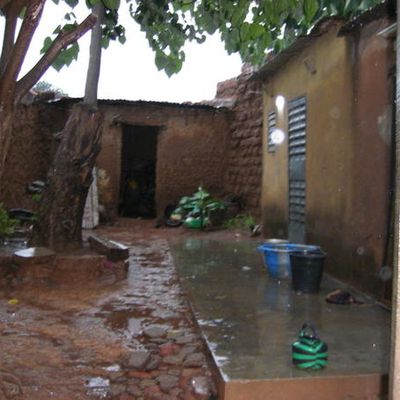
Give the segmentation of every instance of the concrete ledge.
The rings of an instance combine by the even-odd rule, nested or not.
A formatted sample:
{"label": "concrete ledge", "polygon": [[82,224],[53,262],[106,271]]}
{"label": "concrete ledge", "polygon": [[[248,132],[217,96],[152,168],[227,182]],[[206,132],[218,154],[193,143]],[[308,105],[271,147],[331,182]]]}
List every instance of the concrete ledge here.
{"label": "concrete ledge", "polygon": [[12,256],[12,263],[18,266],[18,270],[14,273],[19,283],[39,284],[39,285],[52,283],[51,282],[52,275],[56,264],[56,253],[50,249],[42,247],[30,247],[32,248],[22,249],[14,252]]}
{"label": "concrete ledge", "polygon": [[53,277],[56,282],[65,283],[73,282],[80,283],[86,283],[90,280],[100,277],[104,270],[104,264],[106,260],[106,257],[102,255],[57,255],[57,266],[54,272]]}
{"label": "concrete ledge", "polygon": [[[290,280],[275,280],[267,274],[258,254],[254,242],[244,240],[227,242],[198,239],[192,239],[188,246],[187,238],[170,244],[173,257],[182,285],[186,290],[200,330],[209,348],[215,367],[219,372],[219,399],[225,400],[349,400],[384,399],[387,392],[387,377],[389,369],[390,329],[390,313],[376,305],[375,301],[354,290],[355,296],[364,305],[333,305],[325,301],[326,296],[337,288],[347,289],[342,283],[325,275],[322,281],[320,292],[316,294],[301,294],[293,291]],[[291,345],[297,337],[303,323],[308,320],[315,321],[322,339],[328,344],[328,367],[317,371],[297,369],[292,363]]]}
{"label": "concrete ledge", "polygon": [[109,284],[126,279],[129,265],[127,261],[111,261],[104,255],[99,255],[87,248],[78,249],[72,253],[56,253],[50,249],[42,247],[31,247],[33,248],[21,249],[16,251],[8,249],[0,249],[0,286],[22,286],[26,285],[41,286],[48,286],[68,284],[89,284],[93,282]]}
{"label": "concrete ledge", "polygon": [[388,380],[387,375],[372,374],[366,375],[360,375],[300,378],[251,381],[239,380],[224,382],[221,376],[218,386],[219,398],[226,400],[263,400],[267,399],[280,400],[331,400],[348,399],[354,400],[377,399],[383,399],[385,394],[387,394]]}
{"label": "concrete ledge", "polygon": [[20,250],[13,253],[12,261],[18,265],[25,265],[45,264],[54,265],[56,258],[56,254],[53,250],[43,247],[32,247]]}
{"label": "concrete ledge", "polygon": [[91,248],[98,253],[106,256],[108,260],[116,262],[117,261],[123,261],[129,259],[129,248],[121,243],[111,240],[106,239],[99,236],[93,236],[88,236],[88,241]]}

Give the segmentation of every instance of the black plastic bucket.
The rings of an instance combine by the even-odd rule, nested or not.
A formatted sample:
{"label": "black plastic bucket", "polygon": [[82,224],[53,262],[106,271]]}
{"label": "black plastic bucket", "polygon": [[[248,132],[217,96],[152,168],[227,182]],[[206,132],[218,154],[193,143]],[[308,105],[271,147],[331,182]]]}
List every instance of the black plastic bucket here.
{"label": "black plastic bucket", "polygon": [[313,251],[311,252],[294,252],[290,254],[291,267],[292,271],[292,286],[295,291],[299,291],[305,293],[316,293],[319,291],[321,279],[323,273],[324,261],[326,257],[326,253],[322,251]]}

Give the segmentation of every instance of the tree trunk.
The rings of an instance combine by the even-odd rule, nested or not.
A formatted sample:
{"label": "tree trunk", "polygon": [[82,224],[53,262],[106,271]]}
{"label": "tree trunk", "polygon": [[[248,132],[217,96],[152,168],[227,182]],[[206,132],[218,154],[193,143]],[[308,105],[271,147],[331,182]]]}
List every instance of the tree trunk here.
{"label": "tree trunk", "polygon": [[0,104],[0,202],[1,200],[1,188],[3,175],[5,167],[6,159],[11,143],[13,136],[12,131],[13,127],[12,125],[13,121],[14,109],[12,105],[9,107],[2,107]]}
{"label": "tree trunk", "polygon": [[101,131],[103,120],[103,114],[83,104],[74,106],[63,132],[61,141],[49,172],[39,212],[38,221],[32,242],[50,247],[57,250],[75,247],[81,242],[81,226],[85,202],[92,179],[92,170],[97,156],[100,150]]}
{"label": "tree trunk", "polygon": [[62,134],[62,139],[49,172],[40,208],[38,221],[33,242],[36,244],[45,245],[56,250],[77,247],[82,240],[81,229],[85,203],[92,180],[92,172],[96,158],[100,150],[100,144],[103,115],[97,111],[97,90],[100,72],[102,25],[104,10],[103,2],[98,2],[93,9],[93,14],[96,18],[96,23],[92,31],[88,72],[87,76],[84,103],[74,107]]}
{"label": "tree trunk", "polygon": [[93,14],[96,15],[97,19],[96,23],[92,30],[91,37],[89,61],[88,69],[86,79],[84,103],[90,105],[97,105],[97,96],[100,73],[102,48],[101,42],[102,36],[102,25],[104,18],[104,14],[105,12],[103,2],[98,2],[93,9]]}

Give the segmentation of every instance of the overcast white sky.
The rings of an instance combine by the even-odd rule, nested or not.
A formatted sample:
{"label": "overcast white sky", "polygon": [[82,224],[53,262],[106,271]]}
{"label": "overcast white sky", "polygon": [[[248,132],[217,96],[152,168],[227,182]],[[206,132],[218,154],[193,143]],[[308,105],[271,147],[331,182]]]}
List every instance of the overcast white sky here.
{"label": "overcast white sky", "polygon": [[[180,73],[170,78],[163,72],[156,69],[154,62],[154,54],[149,48],[143,33],[138,28],[127,12],[121,12],[121,21],[127,29],[127,41],[124,46],[113,42],[108,49],[103,52],[102,65],[99,90],[99,98],[106,99],[148,100],[180,102],[185,101],[198,101],[211,99],[215,96],[216,83],[236,76],[240,73],[241,64],[240,57],[236,55],[228,56],[218,37],[211,37],[204,43],[200,45],[193,43],[188,44],[185,49],[186,55],[186,61]],[[51,68],[42,79],[51,83],[73,97],[79,97],[83,95],[88,58],[89,33],[79,41],[81,51],[79,59],[69,67],[57,72]],[[52,1],[48,0],[40,26],[37,31],[24,67],[25,71],[31,67],[39,57],[39,52],[45,38],[61,22],[66,11],[66,7],[59,5],[55,5]],[[89,12],[84,6],[74,10],[81,21]],[[2,41],[3,24],[1,19],[0,35]],[[127,7],[123,1],[122,6]]]}

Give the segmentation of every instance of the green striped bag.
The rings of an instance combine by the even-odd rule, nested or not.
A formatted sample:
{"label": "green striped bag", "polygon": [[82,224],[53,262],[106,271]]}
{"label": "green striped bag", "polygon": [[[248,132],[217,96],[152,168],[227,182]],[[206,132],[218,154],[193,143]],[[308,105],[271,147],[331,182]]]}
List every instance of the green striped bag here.
{"label": "green striped bag", "polygon": [[317,370],[326,367],[328,358],[328,348],[325,342],[320,339],[316,330],[312,323],[304,323],[299,335],[298,340],[292,344],[292,354],[293,364],[299,368]]}

